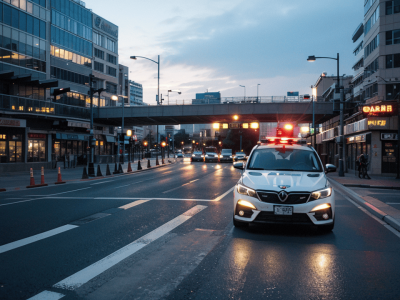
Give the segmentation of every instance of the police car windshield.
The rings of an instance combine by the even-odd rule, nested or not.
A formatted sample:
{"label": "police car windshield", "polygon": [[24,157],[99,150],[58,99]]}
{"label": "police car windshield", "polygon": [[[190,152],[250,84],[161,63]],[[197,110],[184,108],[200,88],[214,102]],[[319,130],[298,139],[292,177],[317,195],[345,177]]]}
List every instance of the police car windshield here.
{"label": "police car windshield", "polygon": [[247,169],[252,170],[261,170],[284,171],[295,171],[318,172],[323,172],[322,167],[315,153],[311,151],[296,149],[289,149],[282,147],[275,148],[259,149],[255,150],[251,156]]}

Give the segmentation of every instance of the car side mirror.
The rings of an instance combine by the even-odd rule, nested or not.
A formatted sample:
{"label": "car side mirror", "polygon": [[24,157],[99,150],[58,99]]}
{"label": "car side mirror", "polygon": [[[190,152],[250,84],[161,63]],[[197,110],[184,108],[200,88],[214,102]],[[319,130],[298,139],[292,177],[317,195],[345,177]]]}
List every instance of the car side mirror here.
{"label": "car side mirror", "polygon": [[241,162],[237,162],[233,164],[233,167],[237,169],[242,170],[244,169],[244,164]]}
{"label": "car side mirror", "polygon": [[331,164],[326,164],[326,173],[335,172],[336,172],[337,169],[336,166],[335,166]]}

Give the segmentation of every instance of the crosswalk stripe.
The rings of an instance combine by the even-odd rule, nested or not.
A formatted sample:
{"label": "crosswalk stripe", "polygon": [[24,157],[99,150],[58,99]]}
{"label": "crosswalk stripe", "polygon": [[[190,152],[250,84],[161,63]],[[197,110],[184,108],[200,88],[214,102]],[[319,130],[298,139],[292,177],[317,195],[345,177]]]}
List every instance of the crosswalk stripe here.
{"label": "crosswalk stripe", "polygon": [[118,208],[126,210],[133,207],[149,201],[150,200],[137,200],[139,201],[135,201],[120,207]]}
{"label": "crosswalk stripe", "polygon": [[0,246],[0,254],[20,247],[30,244],[35,242],[67,231],[75,228],[79,226],[71,225],[65,225],[60,227],[59,227],[30,237]]}
{"label": "crosswalk stripe", "polygon": [[66,295],[62,295],[64,294],[48,291],[44,291],[26,300],[56,300],[60,299]]}
{"label": "crosswalk stripe", "polygon": [[197,205],[179,216],[168,222],[142,237],[93,264],[78,272],[55,284],[53,287],[68,290],[75,290],[92,279],[115,265],[144,247],[177,227],[185,222],[198,213],[207,208],[207,206]]}

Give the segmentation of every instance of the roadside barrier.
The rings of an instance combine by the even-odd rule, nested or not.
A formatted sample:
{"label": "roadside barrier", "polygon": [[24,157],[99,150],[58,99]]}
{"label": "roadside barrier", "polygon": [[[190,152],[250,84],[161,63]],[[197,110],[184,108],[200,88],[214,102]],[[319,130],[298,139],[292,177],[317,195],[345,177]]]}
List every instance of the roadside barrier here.
{"label": "roadside barrier", "polygon": [[63,182],[62,179],[61,173],[61,169],[59,166],[58,171],[58,175],[57,182],[54,183],[57,184],[63,184],[67,182]]}
{"label": "roadside barrier", "polygon": [[28,186],[35,186],[35,183],[33,174],[33,170],[34,169],[30,168],[30,185]]}
{"label": "roadside barrier", "polygon": [[97,177],[102,177],[103,176],[101,170],[100,165],[98,165],[97,170]]}
{"label": "roadside barrier", "polygon": [[82,179],[88,179],[89,177],[87,173],[86,166],[85,168],[84,166],[83,171]]}
{"label": "roadside barrier", "polygon": [[156,166],[159,166],[159,163],[158,156],[157,154],[156,161]]}
{"label": "roadside barrier", "polygon": [[129,161],[128,165],[128,169],[127,172],[132,172],[131,164]]}
{"label": "roadside barrier", "polygon": [[150,161],[148,158],[147,164],[147,168],[151,168]]}
{"label": "roadside barrier", "polygon": [[115,166],[113,174],[118,174],[119,173],[117,167],[117,163],[115,163]]}
{"label": "roadside barrier", "polygon": [[165,163],[164,158],[162,158],[162,165],[166,164]]}
{"label": "roadside barrier", "polygon": [[138,161],[138,165],[137,170],[142,170],[141,163],[139,159]]}
{"label": "roadside barrier", "polygon": [[110,169],[108,164],[107,163],[106,176],[110,176],[111,174]]}
{"label": "roadside barrier", "polygon": [[120,174],[124,173],[122,167],[121,162],[119,165],[118,173]]}

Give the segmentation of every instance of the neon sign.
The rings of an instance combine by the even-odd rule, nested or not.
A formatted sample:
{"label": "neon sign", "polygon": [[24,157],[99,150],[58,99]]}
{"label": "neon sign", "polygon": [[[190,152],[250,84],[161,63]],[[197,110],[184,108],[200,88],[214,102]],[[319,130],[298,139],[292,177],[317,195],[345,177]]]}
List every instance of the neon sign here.
{"label": "neon sign", "polygon": [[383,127],[386,126],[387,122],[386,120],[368,120],[368,126],[379,126]]}
{"label": "neon sign", "polygon": [[381,104],[377,105],[371,105],[363,106],[362,109],[364,116],[381,116],[385,115],[386,116],[390,116],[394,115],[397,110],[397,108],[395,105],[391,104]]}

